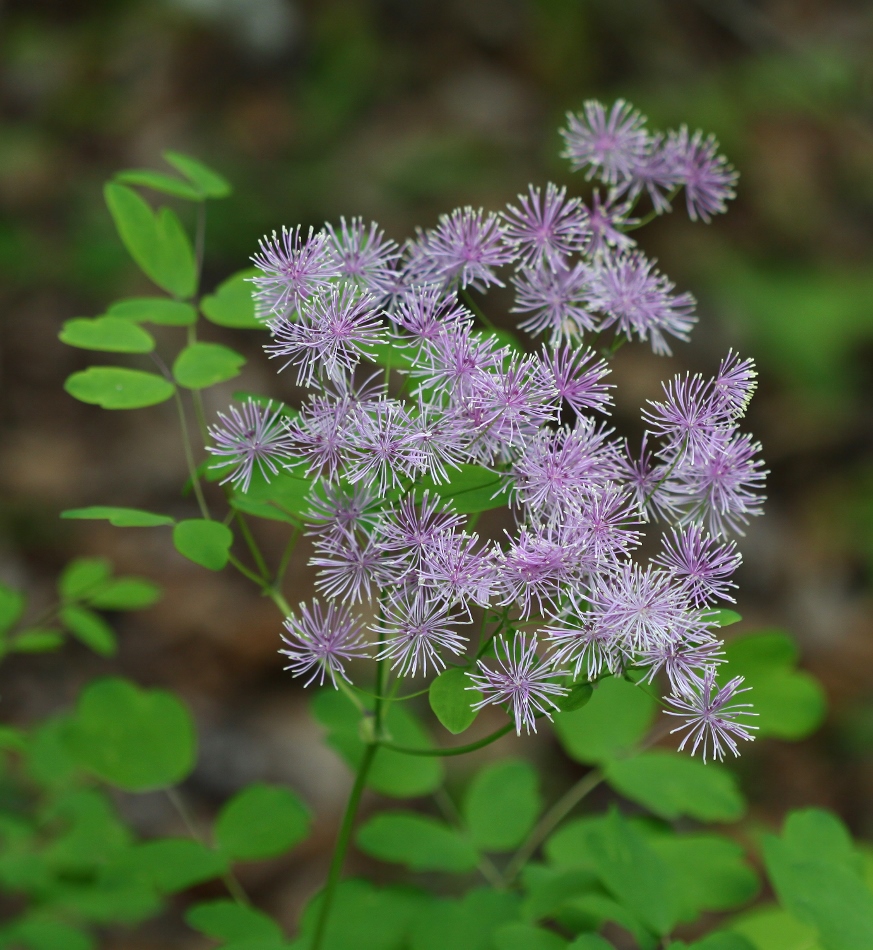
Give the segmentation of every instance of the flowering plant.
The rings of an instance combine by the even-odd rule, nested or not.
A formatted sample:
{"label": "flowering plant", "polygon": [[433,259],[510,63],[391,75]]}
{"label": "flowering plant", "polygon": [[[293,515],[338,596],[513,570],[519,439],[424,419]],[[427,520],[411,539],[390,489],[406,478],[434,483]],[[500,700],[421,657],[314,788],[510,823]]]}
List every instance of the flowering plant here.
{"label": "flowering plant", "polygon": [[[120,236],[140,267],[168,296],[114,302],[105,316],[67,322],[60,339],[74,347],[152,355],[159,371],[93,365],[67,379],[67,391],[110,410],[175,401],[200,518],[104,506],[65,511],[65,518],[103,518],[123,527],[169,527],[178,553],[213,571],[229,565],[254,582],[281,610],[286,669],[314,688],[313,713],[355,773],[324,890],[305,911],[299,937],[289,944],[273,920],[252,908],[237,878],[236,862],[266,858],[288,851],[309,834],[309,811],[294,792],[255,784],[234,796],[217,817],[211,839],[118,843],[93,867],[89,884],[130,889],[127,920],[153,912],[158,897],[213,878],[223,879],[233,900],[204,901],[189,909],[187,920],[230,950],[667,946],[677,926],[698,936],[703,912],[724,911],[750,901],[759,887],[741,846],[725,837],[676,827],[675,820],[737,821],[746,808],[734,776],[717,762],[756,734],[795,738],[814,728],[822,712],[820,689],[795,664],[789,640],[778,633],[740,638],[725,646],[719,630],[740,618],[721,604],[733,603],[731,578],[741,560],[734,538],[761,511],[763,472],[757,442],[739,430],[756,379],[752,363],[728,352],[712,378],[676,376],[642,414],[646,429],[641,448],[632,447],[607,422],[611,407],[610,360],[626,341],[666,354],[696,323],[695,305],[646,259],[632,234],[671,206],[682,188],[690,218],[708,221],[734,196],[735,176],[715,142],[685,128],[661,136],[622,100],[609,110],[592,101],[562,131],[573,168],[584,169],[604,190],[587,203],[552,184],[533,187],[499,215],[465,207],[401,247],[359,219],[305,232],[300,226],[264,238],[254,264],[197,302],[197,309],[214,325],[266,332],[265,350],[305,393],[299,406],[244,392],[209,424],[201,391],[236,377],[245,358],[222,344],[198,340],[196,300],[207,202],[230,191],[223,178],[193,158],[166,152],[180,178],[148,170],[125,171],[105,188]],[[82,693],[75,714],[57,731],[73,769],[127,791],[166,789],[195,832],[176,786],[194,766],[194,727],[182,703],[124,680],[98,680]],[[444,786],[444,763],[550,721],[568,757],[590,768],[545,811],[535,768],[527,759],[506,758],[483,765],[466,788],[460,809]],[[823,813],[801,813],[765,853],[783,908],[764,911],[827,935],[833,908],[823,897],[811,913],[806,879],[794,878],[791,849],[807,838],[840,837],[836,821]],[[441,872],[469,885],[438,885],[449,896],[340,878],[353,835],[360,852],[416,872]],[[318,595],[293,611],[283,593],[291,553],[302,538],[310,544]],[[594,788],[607,784],[625,800],[640,805],[653,817],[627,818],[616,808],[568,822],[563,821]],[[484,295],[510,281],[520,328],[534,341],[527,349],[484,312]],[[700,950],[766,950],[758,917],[692,944]],[[441,818],[419,810],[383,810],[354,828],[365,788],[391,798],[433,797]],[[198,237],[192,245],[174,211],[154,211],[131,186],[149,188],[195,202]],[[250,526],[258,517],[288,526],[287,546],[277,565],[270,567]],[[142,323],[185,327],[185,344],[169,368]],[[415,699],[426,692],[444,739],[437,744],[415,713]],[[700,760],[654,746],[671,732]],[[34,947],[30,917],[8,933]],[[748,680],[763,701],[763,716],[743,700]],[[205,440],[200,463],[189,438],[192,420]],[[649,535],[661,549],[643,563],[637,555]],[[473,741],[457,744],[450,737],[474,730]],[[671,718],[653,729],[659,704]]]}

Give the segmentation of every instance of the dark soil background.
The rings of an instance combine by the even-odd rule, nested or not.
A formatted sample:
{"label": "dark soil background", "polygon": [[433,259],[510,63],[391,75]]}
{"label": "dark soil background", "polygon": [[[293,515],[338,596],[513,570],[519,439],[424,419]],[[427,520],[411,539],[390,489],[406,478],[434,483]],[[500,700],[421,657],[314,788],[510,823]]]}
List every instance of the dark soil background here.
{"label": "dark soil background", "polygon": [[[627,346],[617,359],[618,427],[638,427],[639,408],[669,374],[687,369],[711,373],[730,345],[759,361],[760,387],[747,420],[771,467],[767,513],[747,532],[738,606],[745,631],[777,626],[797,637],[805,664],[826,686],[831,709],[824,729],[804,743],[756,742],[739,766],[759,821],[774,822],[789,807],[816,804],[834,808],[860,837],[873,837],[873,187],[873,8],[863,0],[418,0],[0,0],[0,579],[27,588],[35,608],[50,601],[58,570],[76,554],[108,554],[120,571],[142,574],[165,586],[162,602],[146,612],[113,618],[122,639],[119,655],[108,662],[71,643],[58,654],[9,658],[0,673],[0,719],[25,724],[70,705],[86,678],[112,671],[178,690],[195,710],[201,737],[200,765],[184,792],[203,820],[229,795],[251,780],[287,781],[301,791],[320,816],[315,837],[288,860],[249,866],[242,876],[256,899],[292,929],[300,908],[321,881],[349,777],[306,712],[307,696],[281,669],[276,611],[235,574],[206,572],[174,554],[168,532],[59,521],[60,510],[98,503],[134,506],[186,516],[193,504],[178,492],[186,473],[172,405],[114,414],[76,402],[61,389],[66,376],[91,360],[56,340],[64,319],[101,313],[117,297],[151,292],[115,236],[100,189],[119,167],[161,167],[160,150],[171,147],[200,156],[235,183],[234,196],[209,207],[205,290],[245,265],[260,235],[273,228],[359,214],[379,221],[398,241],[461,203],[496,209],[531,182],[553,180],[586,194],[586,184],[558,158],[563,113],[591,97],[630,99],[659,128],[681,124],[714,132],[741,175],[738,201],[711,225],[691,224],[681,211],[640,232],[642,246],[681,287],[698,295],[701,320],[691,343],[666,360]],[[292,397],[261,353],[257,333],[209,328],[207,338],[231,343],[251,358],[242,379],[207,393],[207,410],[219,410],[238,387]],[[106,938],[112,948],[197,947],[176,917]],[[119,799],[130,820],[145,835],[174,830],[177,818],[158,795]],[[547,765],[547,795],[574,774],[545,732],[514,747]],[[289,571],[288,600],[308,597],[312,579],[302,548]],[[509,326],[505,300],[493,298],[497,320]],[[271,553],[282,541],[269,527],[261,537]]]}

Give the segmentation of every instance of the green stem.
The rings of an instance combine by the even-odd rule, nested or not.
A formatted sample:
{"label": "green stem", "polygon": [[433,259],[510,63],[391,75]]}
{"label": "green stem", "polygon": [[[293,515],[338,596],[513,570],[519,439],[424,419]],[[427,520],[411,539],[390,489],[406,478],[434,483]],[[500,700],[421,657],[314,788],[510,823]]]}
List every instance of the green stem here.
{"label": "green stem", "polygon": [[495,330],[496,328],[493,323],[475,302],[470,294],[465,288],[460,288],[459,294],[473,313],[490,329]]}
{"label": "green stem", "polygon": [[177,388],[174,392],[174,397],[179,417],[183,440],[183,448],[191,482],[202,515],[205,520],[211,520],[209,512],[202,489],[194,460],[190,442],[188,427],[183,404]]}
{"label": "green stem", "polygon": [[[453,825],[464,836],[468,837],[469,833],[462,818],[455,804],[444,788],[440,786],[433,794],[434,801],[449,823]],[[496,889],[503,889],[502,877],[492,861],[487,855],[481,854],[478,869],[487,882]]]}
{"label": "green stem", "polygon": [[445,749],[412,748],[387,742],[381,744],[384,748],[409,755],[433,757],[446,757],[466,754],[478,750],[491,744],[506,735],[514,726],[514,722],[508,722],[506,725],[478,741],[462,746]]}
{"label": "green stem", "polygon": [[228,556],[228,561],[242,574],[261,588],[266,593],[268,593],[268,587],[261,578],[247,567],[234,555],[231,552]]}
{"label": "green stem", "polygon": [[260,573],[265,583],[269,583],[269,571],[265,561],[246,521],[243,514],[237,510],[235,514],[241,533]]}
{"label": "green stem", "polygon": [[296,543],[299,538],[302,528],[301,526],[295,526],[283,553],[274,581],[274,587],[278,588],[281,584],[290,561],[291,556],[296,546]]}
{"label": "green stem", "polygon": [[312,950],[321,950],[327,926],[352,832],[357,811],[364,788],[378,745],[374,743],[367,746],[357,772],[354,784],[349,797],[338,835],[322,900],[316,925],[312,946]]}

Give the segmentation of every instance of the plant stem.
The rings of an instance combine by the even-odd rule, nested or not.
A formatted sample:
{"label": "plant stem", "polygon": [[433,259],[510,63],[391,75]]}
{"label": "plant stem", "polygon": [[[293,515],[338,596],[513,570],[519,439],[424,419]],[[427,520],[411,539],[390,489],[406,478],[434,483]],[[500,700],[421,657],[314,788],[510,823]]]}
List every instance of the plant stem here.
{"label": "plant stem", "polygon": [[235,516],[246,544],[265,583],[269,583],[269,571],[260,550],[242,513],[236,510]]}
{"label": "plant stem", "polygon": [[504,884],[509,885],[551,832],[576,805],[604,780],[604,773],[599,769],[592,769],[568,790],[543,816],[506,867],[504,874]]}
{"label": "plant stem", "polygon": [[376,742],[367,746],[357,772],[354,784],[349,797],[343,817],[333,855],[313,938],[312,950],[320,950],[323,943],[327,925],[341,874],[356,815],[367,777],[378,747]]}
{"label": "plant stem", "polygon": [[[469,833],[459,812],[453,801],[446,791],[441,785],[433,794],[434,800],[444,817],[464,836],[468,837]],[[497,889],[503,889],[503,883],[500,873],[491,860],[487,855],[481,854],[478,869],[487,882]]]}
{"label": "plant stem", "polygon": [[493,323],[475,302],[470,294],[465,288],[460,288],[459,293],[469,308],[489,329],[496,329]]}
{"label": "plant stem", "polygon": [[179,417],[183,440],[183,448],[191,482],[203,519],[210,520],[210,514],[203,493],[193,456],[184,407],[179,391],[174,390],[174,397]]}
{"label": "plant stem", "polygon": [[478,741],[462,746],[445,749],[432,749],[407,747],[388,742],[382,743],[383,747],[403,754],[433,757],[446,757],[466,754],[487,746],[506,735],[514,726],[513,722],[508,722],[506,725]]}
{"label": "plant stem", "polygon": [[296,544],[302,530],[300,526],[295,526],[283,553],[274,581],[274,586],[278,588],[282,582]]}

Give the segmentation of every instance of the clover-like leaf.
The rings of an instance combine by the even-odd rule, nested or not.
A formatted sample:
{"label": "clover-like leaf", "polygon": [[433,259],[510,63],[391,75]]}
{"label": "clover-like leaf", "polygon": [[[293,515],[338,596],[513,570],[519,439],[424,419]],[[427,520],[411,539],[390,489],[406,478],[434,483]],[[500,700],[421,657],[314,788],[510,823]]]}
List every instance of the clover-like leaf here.
{"label": "clover-like leaf", "polygon": [[197,390],[207,388],[238,376],[241,368],[246,362],[243,356],[231,349],[220,344],[199,342],[186,347],[176,359],[173,365],[173,375],[179,384],[189,389]]}
{"label": "clover-like leaf", "polygon": [[113,656],[117,650],[117,643],[114,631],[105,620],[92,611],[77,605],[70,605],[62,609],[59,616],[62,623],[76,638],[95,652],[103,656]]}
{"label": "clover-like leaf", "polygon": [[252,296],[253,287],[250,278],[260,272],[252,268],[238,272],[219,285],[213,294],[204,296],[201,302],[201,310],[206,318],[216,325],[232,328],[253,329],[264,329],[264,321],[256,318],[254,300]]}
{"label": "clover-like leaf", "polygon": [[157,374],[122,367],[104,366],[91,366],[85,370],[74,373],[66,379],[64,388],[68,394],[85,403],[98,405],[105,409],[116,410],[143,408],[161,403],[171,398],[175,390],[173,384]]}
{"label": "clover-like leaf", "polygon": [[230,548],[233,542],[233,533],[224,523],[202,519],[191,519],[177,523],[173,530],[173,541],[177,551],[190,560],[211,570],[222,570],[228,561]]}
{"label": "clover-like leaf", "polygon": [[275,856],[289,850],[308,836],[311,819],[310,812],[297,795],[285,788],[260,783],[248,786],[223,807],[216,821],[215,838],[222,853],[235,860],[256,860]]}
{"label": "clover-like leaf", "polygon": [[215,199],[224,198],[231,194],[232,190],[230,183],[221,175],[199,160],[179,152],[171,150],[167,150],[162,153],[163,158],[178,171],[187,177],[196,187],[204,197]]}
{"label": "clover-like leaf", "polygon": [[395,811],[381,813],[368,820],[359,830],[356,840],[359,847],[368,854],[384,861],[402,864],[416,871],[438,870],[458,873],[471,870],[478,864],[479,856],[473,844],[459,832],[437,819],[412,812]]}
{"label": "clover-like leaf", "polygon": [[149,353],[155,348],[155,342],[152,336],[132,321],[107,315],[91,319],[81,318],[66,321],[59,335],[60,340],[70,346],[99,351],[133,353]]}
{"label": "clover-like leaf", "polygon": [[197,313],[192,304],[161,297],[137,297],[117,301],[108,308],[107,315],[139,323],[145,322],[159,325],[178,326],[187,326],[196,323]]}
{"label": "clover-like leaf", "polygon": [[476,718],[479,713],[471,707],[482,696],[478,691],[469,689],[471,682],[464,669],[453,667],[446,670],[433,680],[428,691],[430,706],[440,722],[449,732],[456,735],[464,732]]}
{"label": "clover-like leaf", "polygon": [[473,780],[464,801],[464,815],[474,843],[485,851],[508,851],[520,845],[537,819],[541,806],[536,769],[530,763],[520,759],[504,759],[480,771]]}

